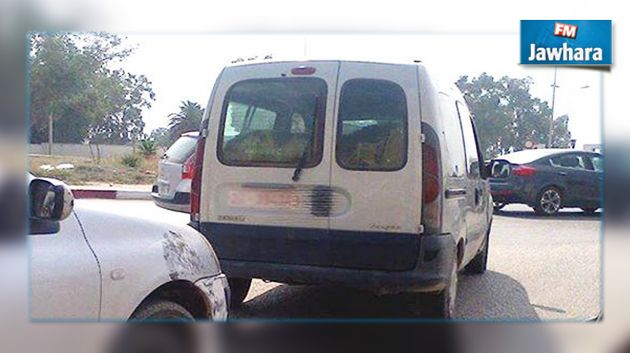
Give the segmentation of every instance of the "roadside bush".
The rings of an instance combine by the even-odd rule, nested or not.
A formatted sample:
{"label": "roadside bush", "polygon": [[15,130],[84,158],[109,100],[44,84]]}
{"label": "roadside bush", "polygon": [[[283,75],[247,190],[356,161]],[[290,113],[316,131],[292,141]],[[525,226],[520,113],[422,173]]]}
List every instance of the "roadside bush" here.
{"label": "roadside bush", "polygon": [[[143,157],[142,153],[137,153],[137,167],[129,167],[129,163],[133,165],[136,161],[133,161],[126,164],[122,161],[122,156],[113,157],[102,159],[99,165],[92,158],[60,156],[29,156],[29,169],[34,175],[44,177],[50,177],[61,180],[70,185],[101,184],[99,183],[113,184],[150,184],[154,182],[157,175],[157,170],[159,159],[157,155],[147,157]],[[52,166],[56,166],[63,163],[68,163],[76,166],[72,169],[40,168],[45,165]]]}
{"label": "roadside bush", "polygon": [[73,175],[72,170],[60,170],[54,169],[48,170],[44,170],[38,169],[40,170],[33,171],[33,174],[38,177],[52,178],[60,180],[66,183],[72,184],[71,176]]}
{"label": "roadside bush", "polygon": [[121,163],[126,166],[132,168],[136,168],[140,165],[141,161],[141,157],[135,154],[130,154],[123,156],[121,159]]}
{"label": "roadside bush", "polygon": [[141,141],[140,140],[138,147],[141,153],[146,157],[151,156],[156,154],[157,148],[157,144],[154,140],[150,140],[146,139]]}

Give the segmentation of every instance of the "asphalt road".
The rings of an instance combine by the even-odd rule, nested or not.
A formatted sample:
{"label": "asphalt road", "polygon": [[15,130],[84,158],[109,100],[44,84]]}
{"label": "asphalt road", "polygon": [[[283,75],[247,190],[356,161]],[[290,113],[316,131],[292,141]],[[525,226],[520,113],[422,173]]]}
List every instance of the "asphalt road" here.
{"label": "asphalt road", "polygon": [[[508,320],[512,321],[535,320],[585,320],[596,316],[600,310],[600,214],[587,216],[578,209],[564,210],[556,217],[538,217],[527,207],[511,204],[494,217],[490,246],[488,270],[484,275],[459,275],[459,282],[456,314],[457,318],[467,320]],[[230,317],[251,319],[296,318],[302,319],[315,318],[339,319],[348,318],[409,318],[418,314],[399,296],[377,296],[368,292],[325,286],[296,286],[255,280],[242,308],[232,310]],[[151,201],[93,200],[83,199],[76,203],[97,203],[103,209],[176,222],[187,222],[189,215],[165,210],[155,206]]]}

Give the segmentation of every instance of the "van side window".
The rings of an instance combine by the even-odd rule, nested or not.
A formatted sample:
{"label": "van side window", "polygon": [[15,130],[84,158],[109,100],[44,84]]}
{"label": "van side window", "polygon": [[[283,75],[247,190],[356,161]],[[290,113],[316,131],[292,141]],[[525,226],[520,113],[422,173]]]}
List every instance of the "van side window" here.
{"label": "van side window", "polygon": [[392,171],[402,169],[407,162],[407,106],[404,91],[400,86],[390,81],[370,79],[353,79],[345,82],[341,90],[340,97],[337,132],[336,155],[337,163],[343,168],[353,170],[378,171]]}
{"label": "van side window", "polygon": [[456,104],[459,115],[463,133],[468,175],[478,177],[480,172],[479,167],[479,156],[476,138],[471,118],[467,108],[463,106],[462,102],[457,101]]}
{"label": "van side window", "polygon": [[313,167],[321,162],[326,93],[326,82],[318,78],[274,78],[241,81],[233,85],[226,95],[217,150],[217,156],[223,164],[234,166],[293,167],[306,156],[304,167]]}
{"label": "van side window", "polygon": [[450,177],[464,177],[466,170],[466,160],[463,137],[458,113],[452,99],[443,93],[439,93],[440,105],[443,115],[444,115],[442,119],[444,139],[450,162],[447,166],[445,162],[444,168]]}

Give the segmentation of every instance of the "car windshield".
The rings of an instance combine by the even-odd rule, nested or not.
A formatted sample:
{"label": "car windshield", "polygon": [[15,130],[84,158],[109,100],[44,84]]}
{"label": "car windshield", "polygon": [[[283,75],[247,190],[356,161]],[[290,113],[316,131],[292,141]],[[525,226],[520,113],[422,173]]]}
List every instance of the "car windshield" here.
{"label": "car windshield", "polygon": [[184,163],[194,152],[196,146],[197,138],[193,136],[181,136],[165,153],[165,160],[169,162],[178,163]]}

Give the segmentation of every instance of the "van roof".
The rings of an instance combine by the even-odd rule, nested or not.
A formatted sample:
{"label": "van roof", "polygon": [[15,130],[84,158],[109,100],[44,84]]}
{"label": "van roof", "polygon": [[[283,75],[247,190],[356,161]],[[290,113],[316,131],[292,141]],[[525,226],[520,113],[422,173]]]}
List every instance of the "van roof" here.
{"label": "van roof", "polygon": [[289,59],[278,59],[246,60],[237,62],[233,62],[227,65],[226,68],[248,66],[282,63],[294,63],[304,65],[308,65],[309,62],[327,62],[350,63],[362,63],[386,65],[412,66],[421,68],[421,71],[427,72],[432,78],[432,80],[439,90],[444,91],[444,93],[452,93],[456,87],[454,82],[448,82],[435,75],[435,73],[431,70],[419,59],[401,60],[374,60],[370,59],[362,60],[338,59],[319,59],[309,58],[307,59],[297,59],[293,60]]}
{"label": "van roof", "polygon": [[350,63],[363,63],[385,65],[405,66],[410,67],[418,67],[420,72],[424,72],[430,76],[433,83],[438,90],[454,98],[464,101],[463,97],[454,82],[448,82],[431,70],[420,60],[416,59],[411,59],[406,61],[400,60],[374,60],[370,59],[362,60],[340,59],[324,59],[306,58],[300,59],[298,58],[294,60],[288,59],[256,59],[233,62],[226,66],[226,68],[249,66],[270,64],[283,63],[294,63],[297,65],[308,65],[309,62],[327,62]]}
{"label": "van roof", "polygon": [[355,60],[333,59],[319,59],[310,58],[306,59],[257,59],[238,61],[233,61],[225,67],[234,67],[275,63],[290,63],[327,62],[336,62],[369,63],[374,64],[397,65],[424,66],[420,60],[399,61],[393,60]]}

